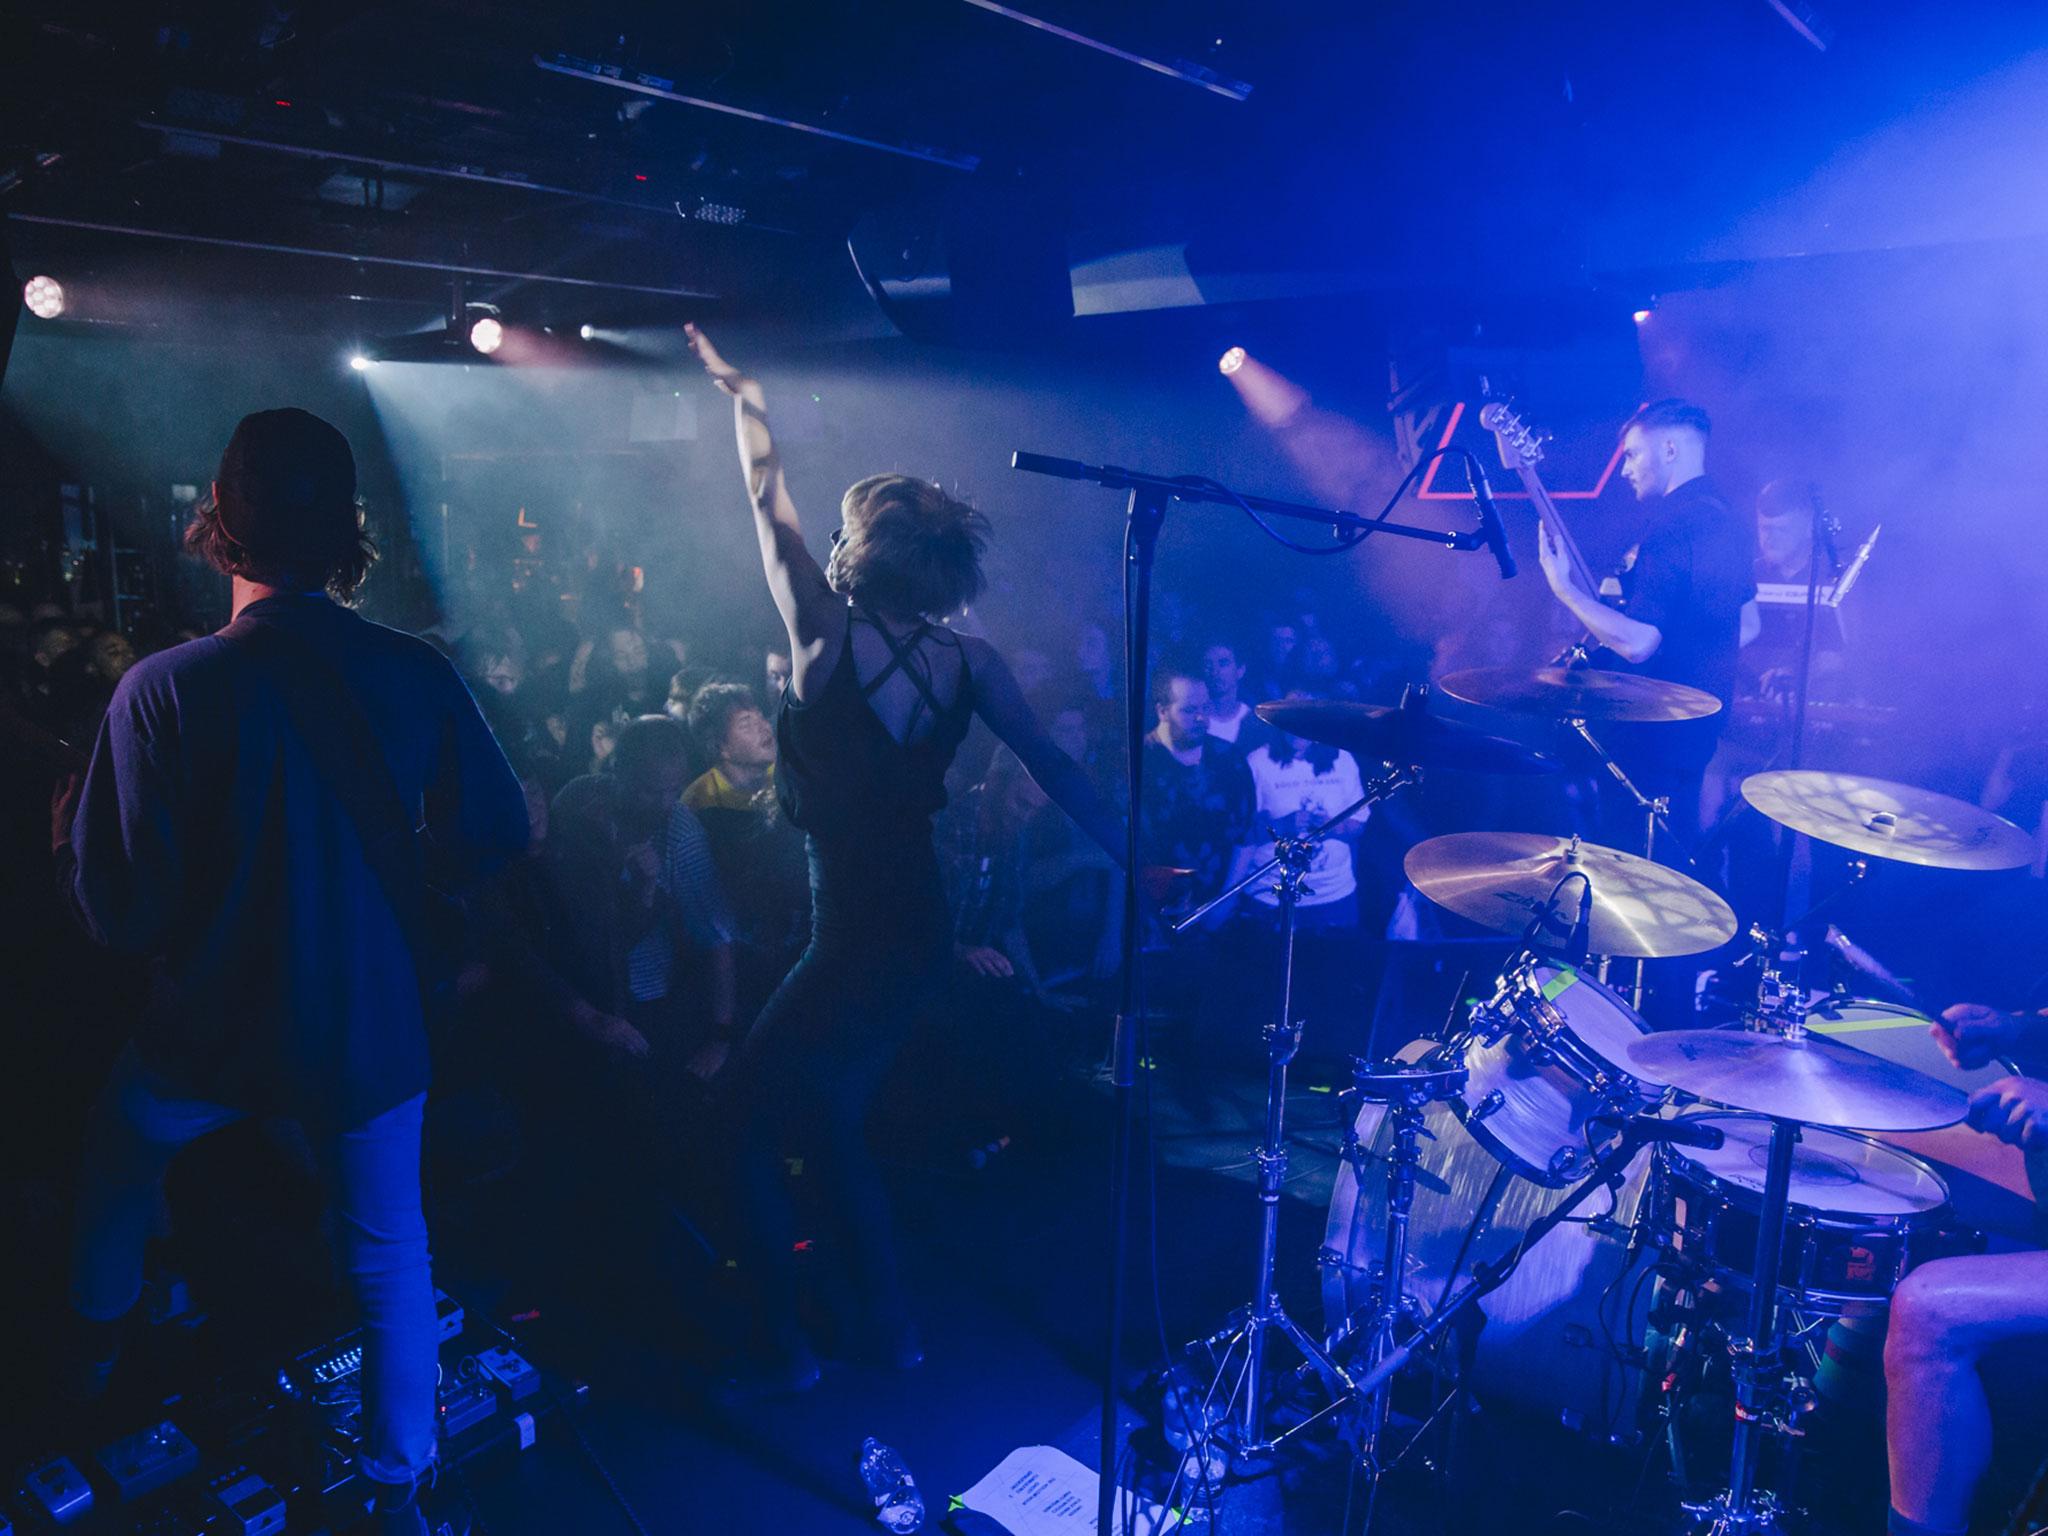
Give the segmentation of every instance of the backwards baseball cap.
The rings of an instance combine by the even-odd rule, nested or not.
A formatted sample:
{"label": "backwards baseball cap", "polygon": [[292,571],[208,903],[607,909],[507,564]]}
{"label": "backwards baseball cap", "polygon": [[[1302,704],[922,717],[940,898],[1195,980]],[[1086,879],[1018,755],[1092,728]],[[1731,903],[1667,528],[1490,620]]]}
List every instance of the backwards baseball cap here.
{"label": "backwards baseball cap", "polygon": [[355,460],[347,440],[333,425],[299,408],[281,408],[249,414],[239,423],[222,457],[217,474],[219,521],[230,537],[252,556],[290,566],[322,564],[350,550],[359,533]]}

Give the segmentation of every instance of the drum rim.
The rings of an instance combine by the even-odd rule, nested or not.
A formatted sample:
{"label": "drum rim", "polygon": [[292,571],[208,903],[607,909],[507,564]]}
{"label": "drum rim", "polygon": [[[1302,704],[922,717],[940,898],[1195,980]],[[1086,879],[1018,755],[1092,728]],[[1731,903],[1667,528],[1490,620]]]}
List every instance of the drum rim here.
{"label": "drum rim", "polygon": [[[1550,1035],[1561,1035],[1577,1051],[1611,1076],[1625,1079],[1649,1091],[1644,1096],[1654,1101],[1663,1099],[1670,1085],[1646,1078],[1600,1053],[1583,1034],[1573,1028],[1564,1011],[1557,1007],[1556,1000],[1545,996],[1541,984],[1532,988],[1535,1006],[1543,1011]],[[1640,1036],[1654,1033],[1644,1016],[1626,1002],[1619,992],[1591,974],[1585,967],[1533,953],[1525,953],[1511,969],[1503,971],[1503,980],[1525,971],[1533,974],[1539,967],[1548,967],[1553,974],[1569,971],[1574,975],[1574,986],[1585,986],[1614,1007],[1622,1018],[1635,1026]]]}
{"label": "drum rim", "polygon": [[[1930,1178],[1942,1197],[1938,1204],[1917,1211],[1888,1214],[1841,1210],[1788,1197],[1788,1222],[1795,1213],[1806,1213],[1841,1228],[1860,1226],[1890,1229],[1909,1224],[1934,1222],[1953,1209],[1953,1191],[1945,1177],[1927,1160],[1866,1133],[1832,1127],[1804,1126],[1802,1130],[1859,1142],[1885,1156],[1905,1161]],[[1763,1193],[1714,1173],[1688,1154],[1695,1150],[1667,1142],[1658,1144],[1655,1155],[1661,1172],[1707,1186],[1710,1192],[1725,1192],[1733,1205],[1748,1201],[1748,1214],[1757,1214]],[[1743,1111],[1717,1110],[1704,1114],[1688,1113],[1673,1117],[1680,1120],[1742,1120],[1769,1123],[1771,1117]],[[1684,1165],[1682,1169],[1670,1168],[1673,1161]]]}

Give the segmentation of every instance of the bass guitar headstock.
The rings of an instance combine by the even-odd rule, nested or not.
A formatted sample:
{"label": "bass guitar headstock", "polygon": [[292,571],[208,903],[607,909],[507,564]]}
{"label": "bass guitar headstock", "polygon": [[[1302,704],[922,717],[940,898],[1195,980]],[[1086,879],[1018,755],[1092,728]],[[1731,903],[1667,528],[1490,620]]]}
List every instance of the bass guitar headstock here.
{"label": "bass guitar headstock", "polygon": [[1509,468],[1534,467],[1544,457],[1544,444],[1553,436],[1548,430],[1532,428],[1505,401],[1490,401],[1481,407],[1479,418],[1481,426],[1495,434]]}

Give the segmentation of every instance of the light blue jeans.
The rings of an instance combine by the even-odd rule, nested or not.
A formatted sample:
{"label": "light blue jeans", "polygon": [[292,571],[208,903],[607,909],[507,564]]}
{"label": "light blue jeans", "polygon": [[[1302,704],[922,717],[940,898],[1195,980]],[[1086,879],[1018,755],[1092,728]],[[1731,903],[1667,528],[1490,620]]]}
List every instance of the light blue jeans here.
{"label": "light blue jeans", "polygon": [[[434,1463],[438,1337],[419,1173],[424,1095],[418,1095],[362,1124],[314,1141],[328,1174],[337,1257],[355,1289],[363,1323],[362,1418],[365,1445],[359,1468],[370,1481],[408,1493]],[[158,1090],[132,1048],[122,1055],[93,1112],[86,1147],[73,1270],[73,1306],[87,1320],[103,1323],[125,1318],[142,1294],[144,1254],[165,1173],[176,1154],[198,1138],[242,1119],[244,1112],[215,1104],[170,1097]]]}

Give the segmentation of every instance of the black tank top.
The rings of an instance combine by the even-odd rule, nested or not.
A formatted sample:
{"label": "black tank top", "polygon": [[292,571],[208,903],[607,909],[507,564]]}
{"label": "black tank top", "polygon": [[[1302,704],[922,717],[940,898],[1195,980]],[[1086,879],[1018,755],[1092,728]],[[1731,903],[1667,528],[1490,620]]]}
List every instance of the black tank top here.
{"label": "black tank top", "polygon": [[[935,632],[926,624],[901,641],[875,623],[890,645],[893,660],[864,688],[859,679],[852,634],[854,611],[849,606],[847,634],[831,673],[813,698],[802,703],[787,689],[777,723],[777,795],[785,815],[810,836],[814,937],[822,943],[944,923],[944,894],[932,841],[932,819],[946,804],[945,778],[973,714],[972,679],[963,649],[959,687],[952,704],[940,705],[923,674],[910,666],[916,647]],[[874,711],[870,696],[899,669],[912,679],[934,718],[931,730],[918,740],[898,742]]]}

